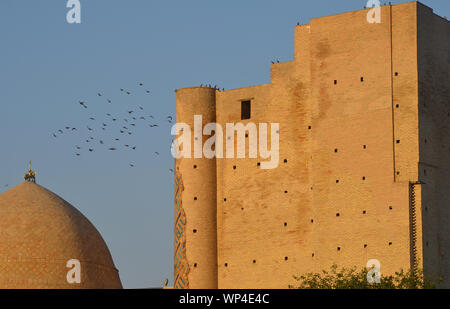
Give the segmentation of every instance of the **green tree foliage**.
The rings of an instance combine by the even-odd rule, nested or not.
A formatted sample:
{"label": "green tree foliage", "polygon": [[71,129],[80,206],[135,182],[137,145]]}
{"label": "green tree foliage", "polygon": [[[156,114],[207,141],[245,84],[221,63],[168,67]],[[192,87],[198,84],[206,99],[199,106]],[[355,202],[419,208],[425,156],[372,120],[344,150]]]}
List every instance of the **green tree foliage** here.
{"label": "green tree foliage", "polygon": [[441,280],[434,281],[426,278],[422,270],[410,271],[406,272],[402,270],[393,275],[385,276],[381,276],[380,283],[369,283],[367,277],[368,271],[365,267],[359,270],[356,268],[343,268],[339,269],[337,265],[334,264],[329,271],[324,270],[320,273],[310,273],[300,276],[294,276],[295,280],[299,283],[294,286],[289,287],[293,289],[434,289]]}

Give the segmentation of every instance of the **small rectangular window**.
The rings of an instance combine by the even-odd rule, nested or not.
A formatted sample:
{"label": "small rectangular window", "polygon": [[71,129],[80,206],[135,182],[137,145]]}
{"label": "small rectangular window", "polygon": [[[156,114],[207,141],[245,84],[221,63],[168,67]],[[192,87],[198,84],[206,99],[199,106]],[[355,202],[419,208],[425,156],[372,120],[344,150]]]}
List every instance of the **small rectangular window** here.
{"label": "small rectangular window", "polygon": [[251,117],[251,101],[247,100],[245,101],[241,101],[241,120],[250,119]]}

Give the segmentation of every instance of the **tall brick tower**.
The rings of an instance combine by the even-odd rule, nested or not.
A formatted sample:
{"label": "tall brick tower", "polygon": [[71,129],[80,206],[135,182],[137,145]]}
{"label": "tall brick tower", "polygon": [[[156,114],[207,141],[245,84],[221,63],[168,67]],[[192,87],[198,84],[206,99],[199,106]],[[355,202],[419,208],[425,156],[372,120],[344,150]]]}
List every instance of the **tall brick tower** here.
{"label": "tall brick tower", "polygon": [[[217,226],[216,222],[217,212],[216,194],[217,190],[216,181],[216,159],[195,158],[193,153],[191,158],[181,158],[176,160],[175,165],[176,184],[175,191],[176,192],[175,225],[176,234],[175,243],[175,287],[202,288],[212,289],[217,287]],[[205,141],[202,132],[194,132],[194,115],[201,115],[203,123],[214,123],[216,115],[215,103],[216,89],[205,87],[195,87],[177,90],[177,123],[187,123],[192,129],[192,137],[195,143],[202,145]]]}
{"label": "tall brick tower", "polygon": [[[422,267],[427,275],[443,278],[442,287],[450,286],[450,24],[419,1],[380,7],[380,23],[369,23],[368,9],[312,19],[309,24],[295,27],[294,56],[293,61],[271,64],[271,82],[263,85],[217,92],[208,88],[186,88],[177,91],[177,120],[191,124],[194,114],[203,114],[203,124],[213,119],[224,128],[226,123],[279,123],[279,167],[271,170],[261,170],[260,165],[264,158],[226,159],[177,159],[178,177],[184,184],[183,203],[186,214],[186,254],[183,261],[189,265],[189,287],[248,288],[285,288],[294,283],[293,276],[308,272],[319,272],[335,264],[344,267],[365,267],[370,259],[380,260],[382,274]],[[242,119],[243,105],[247,106],[246,117]]]}

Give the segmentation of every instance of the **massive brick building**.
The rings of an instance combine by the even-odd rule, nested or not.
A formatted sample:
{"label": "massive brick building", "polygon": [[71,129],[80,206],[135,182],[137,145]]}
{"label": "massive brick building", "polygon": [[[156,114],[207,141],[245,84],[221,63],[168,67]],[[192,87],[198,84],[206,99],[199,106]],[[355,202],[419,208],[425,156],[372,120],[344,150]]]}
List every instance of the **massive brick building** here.
{"label": "massive brick building", "polygon": [[[215,122],[225,127],[226,122],[280,123],[279,168],[264,170],[258,165],[263,159],[231,159],[181,158],[176,160],[175,191],[175,288],[286,288],[293,283],[293,275],[325,269],[332,265],[365,267],[368,259],[379,259],[383,274],[418,266],[423,267],[427,273],[444,277],[444,287],[450,287],[450,78],[450,23],[420,3],[408,3],[381,7],[381,23],[368,23],[366,10],[312,19],[309,24],[295,27],[294,61],[272,64],[270,84],[224,91],[204,87],[191,87],[177,90],[177,121],[193,125],[194,115],[202,115],[204,123]],[[241,119],[243,106],[250,104],[250,119]]]}

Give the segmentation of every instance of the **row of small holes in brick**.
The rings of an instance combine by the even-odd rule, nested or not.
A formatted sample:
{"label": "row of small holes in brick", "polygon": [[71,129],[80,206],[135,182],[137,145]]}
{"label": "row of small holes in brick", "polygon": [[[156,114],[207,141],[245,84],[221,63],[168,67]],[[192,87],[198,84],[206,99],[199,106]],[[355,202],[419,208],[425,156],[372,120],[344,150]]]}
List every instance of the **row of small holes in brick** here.
{"label": "row of small holes in brick", "polygon": [[[193,165],[193,168],[196,169],[197,169],[198,166],[197,165]],[[284,163],[286,164],[288,162],[287,159],[284,159]],[[262,164],[259,162],[258,161],[257,166],[259,166]],[[238,167],[235,165],[234,164],[233,169],[235,169]]]}
{"label": "row of small holes in brick", "polygon": [[[367,214],[367,212],[368,211],[364,210],[363,209],[362,214]],[[283,223],[284,227],[287,227],[288,223],[286,222]],[[341,215],[340,213],[336,213],[336,217],[340,217]],[[389,206],[389,210],[393,210],[393,207],[391,206]],[[197,229],[195,229],[194,228],[193,233],[197,233]],[[311,219],[311,223],[314,223],[314,219]],[[428,211],[428,208],[426,208],[426,211]],[[241,209],[244,210],[244,208]]]}
{"label": "row of small holes in brick", "polygon": [[[388,246],[392,246],[393,243],[392,242],[388,242]],[[337,247],[337,251],[341,251],[342,248],[341,247]],[[366,248],[369,246],[366,244],[364,244],[363,247]]]}
{"label": "row of small holes in brick", "polygon": [[[196,268],[198,267],[198,263],[194,263],[193,265],[195,269]],[[228,263],[224,263],[224,266],[227,267],[230,265]],[[288,257],[287,256],[283,258],[285,259],[283,260],[288,261]],[[254,265],[256,262],[256,260],[253,260]]]}
{"label": "row of small holes in brick", "polygon": [[[286,194],[288,194],[288,191],[286,190],[283,192]],[[223,201],[226,202],[227,200],[227,198],[224,198]],[[197,200],[195,196],[194,199],[195,200]],[[243,209],[243,208],[242,207],[242,209]]]}
{"label": "row of small holes in brick", "polygon": [[[363,209],[362,214],[367,214],[367,212],[368,211],[364,210]],[[340,217],[341,214],[340,213],[336,213],[336,217]],[[393,210],[393,207],[391,206],[389,206],[389,210]],[[314,223],[314,219],[311,219],[311,223]],[[284,226],[287,226],[287,223],[285,223]]]}
{"label": "row of small holes in brick", "polygon": [[[195,269],[196,268],[198,267],[198,263],[194,263],[193,265]],[[224,266],[227,267],[230,265],[228,263],[224,263]],[[283,260],[288,261],[288,257],[287,256],[283,258],[285,259]],[[256,260],[251,261],[255,264],[256,264]],[[314,257],[314,254],[313,255]]]}
{"label": "row of small holes in brick", "polygon": [[[367,214],[367,212],[368,211],[364,210],[363,209],[362,214],[366,215],[364,214]],[[284,227],[287,227],[288,223],[286,222],[283,223]],[[336,213],[336,217],[340,217],[341,215],[340,213]],[[389,206],[389,210],[393,210],[393,207],[391,206]],[[195,229],[194,228],[193,233],[197,233],[197,230]],[[314,219],[311,219],[311,223],[314,223]],[[244,210],[244,208],[241,209]]]}
{"label": "row of small holes in brick", "polygon": [[[342,248],[341,247],[337,247],[337,251],[341,251]],[[388,245],[391,246],[394,244],[392,242],[388,242]],[[224,263],[224,266],[227,267],[230,265],[228,263]],[[283,258],[285,259],[283,260],[288,261],[288,257],[287,256]],[[366,244],[364,244],[363,247],[366,248],[369,246]],[[252,260],[253,264],[256,264],[256,260]],[[194,263],[194,267],[197,267],[197,263]],[[316,256],[315,255],[315,253],[312,253],[312,257]],[[428,246],[428,241],[426,245]]]}
{"label": "row of small holes in brick", "polygon": [[[337,85],[338,83],[338,81],[336,80],[334,80],[334,85]],[[361,77],[360,80],[362,82],[364,82],[364,77]]]}
{"label": "row of small holes in brick", "polygon": [[[339,151],[338,147],[337,149],[336,147],[334,150],[335,153],[338,153]],[[362,147],[363,149],[367,149],[367,145],[363,145]]]}
{"label": "row of small holes in brick", "polygon": [[[336,80],[334,80],[334,85],[337,85],[338,81]],[[360,80],[362,82],[364,82],[364,77],[361,77]],[[398,76],[400,74],[397,72],[395,72],[395,76]]]}
{"label": "row of small holes in brick", "polygon": [[[289,258],[287,256],[283,258],[285,259],[283,260],[288,261]],[[230,265],[228,263],[224,263],[224,266],[227,267]],[[337,247],[337,251],[341,251],[341,247]],[[366,248],[369,246],[366,244],[364,244],[363,247]],[[391,245],[394,243],[390,242],[388,244],[389,246],[393,246]],[[253,264],[256,264],[256,260],[252,260]],[[196,263],[194,263],[194,267],[196,267],[199,265]],[[316,256],[315,255],[315,253],[312,253],[312,257]],[[428,247],[428,242],[426,244]]]}
{"label": "row of small holes in brick", "polygon": [[[227,267],[230,265],[228,263],[224,263],[224,266]],[[284,258],[285,261],[288,261],[289,258],[286,256]],[[256,264],[256,260],[251,261],[254,263],[252,264]]]}
{"label": "row of small holes in brick", "polygon": [[[365,181],[366,179],[365,175],[364,177],[363,175],[362,180]],[[337,178],[336,183],[340,183],[340,180],[338,179]]]}
{"label": "row of small holes in brick", "polygon": [[[199,265],[196,263],[195,262],[193,266],[196,268]],[[288,257],[286,255],[284,258],[285,261],[288,261]],[[224,263],[224,266],[227,267],[228,267],[229,264],[228,263]],[[341,247],[337,247],[337,251],[341,251]],[[363,247],[366,248],[369,246],[366,244],[364,244]],[[387,244],[390,246],[394,243],[390,242]],[[316,254],[312,253],[312,257],[316,256],[314,255]],[[253,260],[254,265],[256,262],[256,260]],[[427,245],[428,247],[428,243],[427,241]]]}
{"label": "row of small holes in brick", "polygon": [[[235,165],[233,165],[233,169],[236,170],[237,168],[237,166]],[[287,164],[288,160],[287,162],[287,159],[284,159],[284,163]],[[260,166],[262,164],[259,162],[258,161],[257,166]]]}
{"label": "row of small holes in brick", "polygon": [[[337,148],[333,151],[336,153],[338,153],[339,150]],[[396,140],[396,143],[399,144],[400,144],[401,140]],[[367,145],[363,145],[363,149],[367,149]],[[426,138],[424,141],[425,145],[428,141]]]}
{"label": "row of small holes in brick", "polygon": [[[336,217],[340,217],[342,215],[340,213],[336,213]],[[363,209],[362,214],[366,215],[364,214],[367,214],[367,212],[368,211],[364,210]],[[389,206],[389,210],[393,210],[392,206]],[[313,223],[313,220],[311,220],[311,223]]]}

